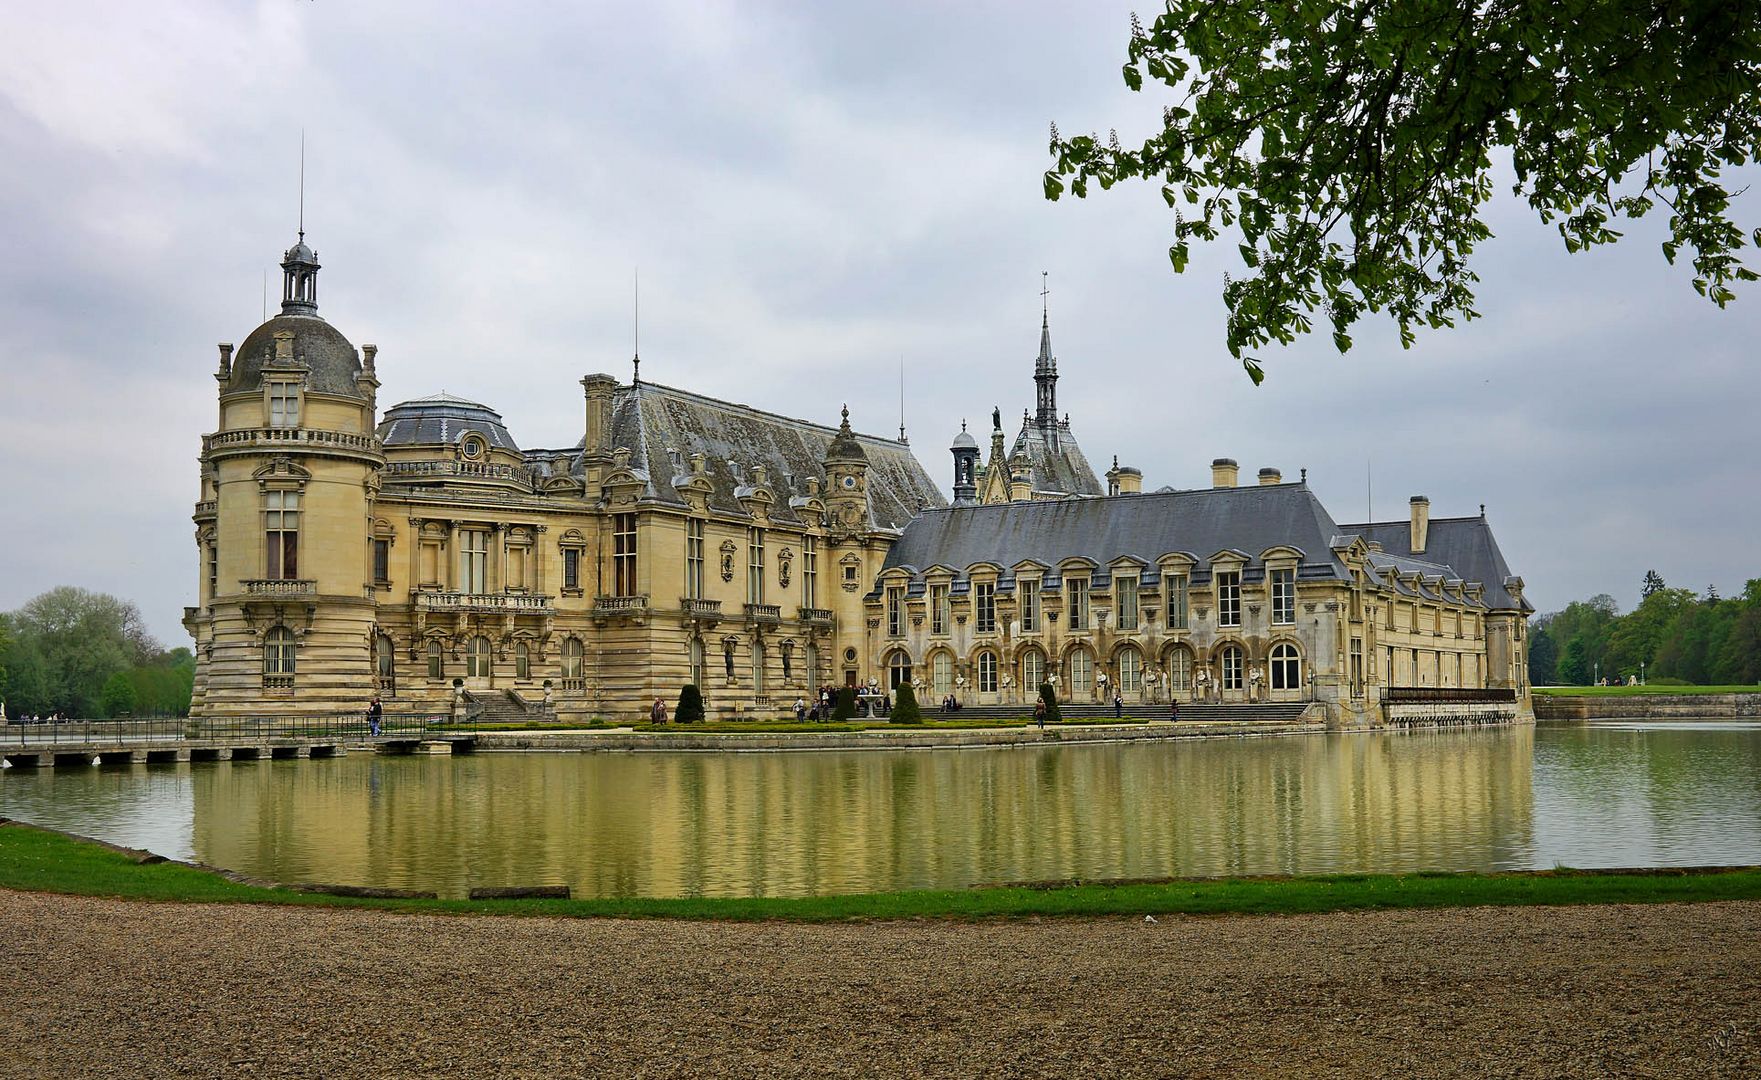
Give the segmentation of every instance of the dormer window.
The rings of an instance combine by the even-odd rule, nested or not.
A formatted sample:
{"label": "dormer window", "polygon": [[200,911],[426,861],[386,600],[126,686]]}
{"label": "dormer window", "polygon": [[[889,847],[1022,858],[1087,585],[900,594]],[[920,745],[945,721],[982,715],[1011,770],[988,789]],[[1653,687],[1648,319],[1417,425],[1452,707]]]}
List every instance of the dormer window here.
{"label": "dormer window", "polygon": [[271,382],[267,384],[268,406],[268,425],[273,428],[297,428],[300,424],[300,396],[298,384],[293,382]]}
{"label": "dormer window", "polygon": [[1218,609],[1218,625],[1224,627],[1237,627],[1241,625],[1241,574],[1239,570],[1219,570],[1216,574],[1216,589]]}
{"label": "dormer window", "polygon": [[465,437],[460,444],[461,453],[463,457],[469,460],[476,460],[482,457],[486,451],[486,445],[481,437],[473,434]]}

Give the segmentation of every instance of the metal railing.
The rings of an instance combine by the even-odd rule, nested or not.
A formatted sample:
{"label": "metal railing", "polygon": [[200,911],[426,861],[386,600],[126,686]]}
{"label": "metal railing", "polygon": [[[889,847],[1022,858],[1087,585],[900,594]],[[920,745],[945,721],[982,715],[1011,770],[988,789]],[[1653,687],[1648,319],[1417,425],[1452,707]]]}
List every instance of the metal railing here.
{"label": "metal railing", "polygon": [[1513,703],[1516,699],[1516,691],[1511,688],[1419,687],[1387,687],[1382,692],[1382,704],[1491,703]]}
{"label": "metal railing", "polygon": [[[168,743],[245,743],[249,742],[350,740],[371,741],[373,737],[364,711],[344,714],[313,714],[267,717],[180,717],[101,720],[55,720],[27,723],[9,719],[0,738],[4,745],[108,745]],[[474,715],[458,721],[443,713],[387,713],[381,717],[379,739],[473,736],[479,733],[479,720]]]}

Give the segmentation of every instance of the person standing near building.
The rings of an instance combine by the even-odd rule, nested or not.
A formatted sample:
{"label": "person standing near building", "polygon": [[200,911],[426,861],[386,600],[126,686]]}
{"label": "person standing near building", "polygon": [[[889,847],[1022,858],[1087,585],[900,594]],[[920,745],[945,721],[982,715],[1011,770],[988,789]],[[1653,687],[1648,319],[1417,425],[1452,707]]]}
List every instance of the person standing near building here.
{"label": "person standing near building", "polygon": [[651,722],[658,724],[662,724],[666,723],[668,716],[667,709],[663,701],[660,697],[656,697],[651,708],[650,715]]}
{"label": "person standing near building", "polygon": [[372,698],[370,704],[366,710],[366,714],[371,736],[378,737],[381,733],[381,722],[383,710],[380,697],[376,693]]}
{"label": "person standing near building", "polygon": [[1112,703],[1114,709],[1115,719],[1122,718],[1122,712],[1123,702],[1121,693],[1116,689],[1114,693]]}

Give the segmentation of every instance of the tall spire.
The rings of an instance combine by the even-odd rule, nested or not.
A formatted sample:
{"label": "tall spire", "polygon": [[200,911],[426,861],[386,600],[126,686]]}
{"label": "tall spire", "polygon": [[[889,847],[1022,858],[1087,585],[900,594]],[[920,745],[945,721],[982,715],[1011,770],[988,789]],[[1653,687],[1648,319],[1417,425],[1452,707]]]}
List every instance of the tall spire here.
{"label": "tall spire", "polygon": [[305,165],[304,134],[302,129],[300,155],[298,209],[298,235],[296,244],[285,252],[281,264],[284,274],[284,288],[281,309],[282,315],[317,315],[316,276],[320,268],[315,251],[305,243],[303,224],[304,182]]}
{"label": "tall spire", "polygon": [[633,367],[632,387],[640,384],[639,326],[640,317],[639,282],[639,266],[633,270]]}
{"label": "tall spire", "polygon": [[1055,433],[1057,429],[1056,382],[1058,378],[1055,358],[1052,354],[1049,335],[1049,293],[1048,272],[1042,271],[1042,332],[1039,352],[1035,366],[1036,398],[1036,425],[1044,431]]}

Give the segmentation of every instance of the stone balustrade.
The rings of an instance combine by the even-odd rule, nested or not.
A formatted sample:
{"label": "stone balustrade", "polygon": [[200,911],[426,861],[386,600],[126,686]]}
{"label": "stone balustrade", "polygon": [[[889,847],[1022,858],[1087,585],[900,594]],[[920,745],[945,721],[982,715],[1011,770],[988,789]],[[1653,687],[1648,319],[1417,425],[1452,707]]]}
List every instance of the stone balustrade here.
{"label": "stone balustrade", "polygon": [[381,454],[383,449],[382,443],[376,436],[316,429],[263,427],[224,431],[204,436],[203,451],[266,448],[307,448],[314,449],[337,448],[371,454]]}
{"label": "stone balustrade", "polygon": [[247,595],[277,597],[308,597],[315,596],[317,591],[315,580],[305,579],[253,579],[241,581],[242,588]]}
{"label": "stone balustrade", "polygon": [[744,611],[748,620],[771,623],[781,622],[780,605],[747,603],[744,607]]}
{"label": "stone balustrade", "polygon": [[416,598],[418,607],[435,611],[482,611],[545,614],[554,613],[553,598],[546,595],[524,594],[478,594],[454,592],[422,592]]}
{"label": "stone balustrade", "polygon": [[645,594],[626,596],[595,596],[592,612],[596,615],[613,615],[637,613],[645,611],[649,608],[649,596]]}

